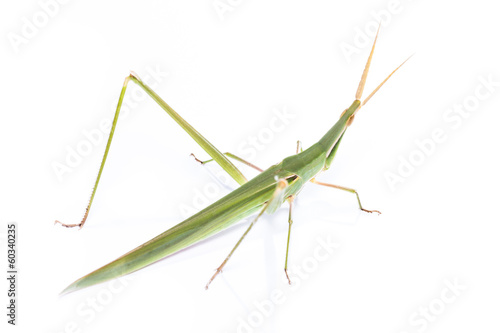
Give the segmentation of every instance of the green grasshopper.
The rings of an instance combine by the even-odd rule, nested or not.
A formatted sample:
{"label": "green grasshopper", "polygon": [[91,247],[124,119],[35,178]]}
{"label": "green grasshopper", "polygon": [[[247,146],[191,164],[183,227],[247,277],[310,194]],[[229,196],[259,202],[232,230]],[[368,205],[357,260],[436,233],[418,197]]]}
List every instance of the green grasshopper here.
{"label": "green grasshopper", "polygon": [[[289,204],[288,229],[287,245],[284,270],[289,282],[287,268],[292,219],[293,202],[306,183],[310,182],[350,192],[356,195],[360,210],[381,213],[375,210],[367,210],[362,207],[358,194],[354,189],[316,181],[315,177],[330,167],[346,130],[352,123],[356,114],[381,87],[408,59],[388,75],[362,103],[360,99],[362,95],[378,35],[377,33],[356,93],[354,102],[343,112],[340,118],[330,130],[316,143],[304,151],[298,141],[297,145],[297,154],[285,158],[281,162],[263,170],[244,160],[230,153],[223,154],[181,117],[133,72],[126,78],[121,92],[104,155],[92,193],[82,221],[77,224],[66,224],[56,221],[66,227],[83,227],[86,220],[99,183],[111,143],[128,83],[132,81],[140,87],[149,95],[213,158],[204,162],[194,158],[199,162],[204,163],[215,161],[233,178],[238,182],[241,186],[211,205],[117,259],[77,280],[63,290],[62,294],[71,292],[134,272],[167,256],[175,253],[223,230],[251,214],[258,213],[236,244],[208,282],[206,288],[222,270],[237,248],[263,213],[274,213],[286,200]],[[249,182],[227,157],[234,159],[262,172]]]}

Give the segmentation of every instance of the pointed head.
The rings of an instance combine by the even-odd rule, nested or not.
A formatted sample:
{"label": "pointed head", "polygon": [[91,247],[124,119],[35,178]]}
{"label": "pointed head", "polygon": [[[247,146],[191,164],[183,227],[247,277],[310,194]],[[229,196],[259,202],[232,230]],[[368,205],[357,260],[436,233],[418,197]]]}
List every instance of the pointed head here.
{"label": "pointed head", "polygon": [[356,114],[386,82],[410,57],[388,75],[385,80],[380,83],[369,96],[362,101],[361,100],[372,59],[379,31],[378,30],[360,81],[356,93],[354,102],[352,103],[350,107],[343,111],[340,118],[337,122],[323,137],[319,142],[319,143],[327,152],[326,156],[325,169],[328,169],[334,157],[345,131],[352,123]]}
{"label": "pointed head", "polygon": [[344,117],[346,117],[345,122],[345,126],[346,128],[351,125],[354,119],[356,112],[360,109],[361,105],[361,101],[357,98],[351,105],[351,106],[343,111],[340,117],[341,120]]}

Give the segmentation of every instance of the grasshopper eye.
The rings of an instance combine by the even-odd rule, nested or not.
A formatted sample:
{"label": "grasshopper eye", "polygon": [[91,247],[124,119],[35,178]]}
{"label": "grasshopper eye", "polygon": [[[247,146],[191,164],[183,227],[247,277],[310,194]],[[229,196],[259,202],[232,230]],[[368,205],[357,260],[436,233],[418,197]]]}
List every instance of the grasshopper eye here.
{"label": "grasshopper eye", "polygon": [[355,115],[354,114],[350,117],[349,118],[347,122],[347,126],[350,126],[352,123],[354,119]]}

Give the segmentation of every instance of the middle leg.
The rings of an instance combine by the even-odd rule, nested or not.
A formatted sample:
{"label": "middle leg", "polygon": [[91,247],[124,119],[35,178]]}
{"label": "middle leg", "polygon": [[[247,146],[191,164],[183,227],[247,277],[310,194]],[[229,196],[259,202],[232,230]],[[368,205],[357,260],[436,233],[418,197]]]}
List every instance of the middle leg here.
{"label": "middle leg", "polygon": [[282,195],[288,185],[287,181],[284,179],[279,179],[274,192],[267,202],[264,203],[263,207],[257,216],[252,221],[247,229],[240,238],[236,244],[218,268],[205,287],[207,289],[216,276],[221,273],[224,267],[235,251],[252,228],[257,221],[269,207],[272,203],[274,205],[276,200],[282,200]]}

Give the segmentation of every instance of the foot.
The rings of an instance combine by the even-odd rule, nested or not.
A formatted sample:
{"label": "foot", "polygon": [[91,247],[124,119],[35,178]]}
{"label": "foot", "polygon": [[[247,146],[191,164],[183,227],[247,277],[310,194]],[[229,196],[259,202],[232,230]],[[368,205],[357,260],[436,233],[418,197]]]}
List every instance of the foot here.
{"label": "foot", "polygon": [[369,213],[378,213],[380,216],[381,212],[377,210],[369,210],[362,208],[361,209],[361,210]]}

